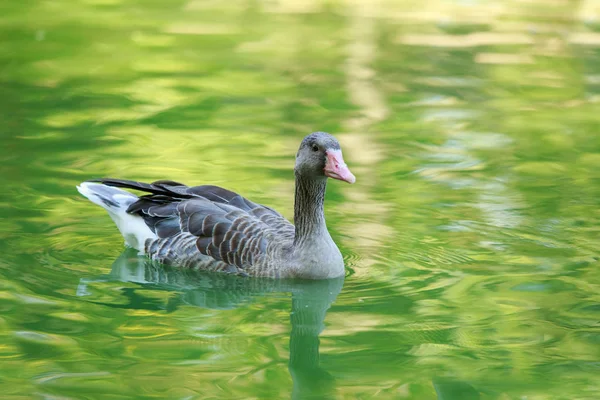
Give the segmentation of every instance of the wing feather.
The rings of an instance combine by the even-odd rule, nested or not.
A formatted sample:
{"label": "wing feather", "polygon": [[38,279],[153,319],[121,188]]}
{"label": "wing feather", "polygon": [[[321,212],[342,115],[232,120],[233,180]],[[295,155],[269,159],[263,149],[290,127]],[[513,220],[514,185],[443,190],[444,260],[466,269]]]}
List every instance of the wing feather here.
{"label": "wing feather", "polygon": [[190,234],[196,237],[195,246],[200,253],[242,269],[247,268],[265,254],[270,240],[276,236],[293,237],[293,225],[273,209],[253,202],[232,191],[217,186],[209,185],[190,187],[174,181],[162,180],[150,183],[108,178],[94,180],[112,186],[137,190],[148,193],[129,206],[128,212],[142,216],[149,227],[162,239],[182,234]]}

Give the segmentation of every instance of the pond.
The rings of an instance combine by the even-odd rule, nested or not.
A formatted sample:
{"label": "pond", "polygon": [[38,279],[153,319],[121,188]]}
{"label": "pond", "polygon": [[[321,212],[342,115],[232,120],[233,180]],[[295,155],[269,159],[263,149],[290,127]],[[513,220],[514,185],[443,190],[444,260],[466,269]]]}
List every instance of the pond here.
{"label": "pond", "polygon": [[[596,0],[417,1],[285,0],[254,1],[28,0],[0,4],[0,134],[2,139],[0,217],[0,384],[4,398],[78,399],[130,398],[211,399],[513,399],[599,399],[600,387],[600,5]],[[345,257],[346,278],[323,281],[277,281],[210,274],[151,264],[124,248],[123,239],[105,211],[78,195],[75,186],[86,179],[108,176],[145,181],[170,179],[191,185],[210,184],[226,187],[293,218],[293,163],[298,144],[305,135],[316,130],[331,132],[341,141],[346,161],[357,178],[357,184],[329,183],[325,203],[328,228]]]}

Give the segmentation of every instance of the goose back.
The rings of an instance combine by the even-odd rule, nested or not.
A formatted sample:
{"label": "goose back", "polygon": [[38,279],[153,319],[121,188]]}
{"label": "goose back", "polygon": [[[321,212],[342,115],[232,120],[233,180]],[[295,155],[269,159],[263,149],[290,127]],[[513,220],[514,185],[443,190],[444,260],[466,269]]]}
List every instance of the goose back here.
{"label": "goose back", "polygon": [[143,191],[147,193],[129,206],[126,212],[141,216],[157,238],[149,240],[145,243],[146,253],[159,262],[211,270],[250,275],[279,277],[278,266],[274,263],[275,259],[282,260],[285,255],[285,249],[292,246],[294,235],[294,226],[280,214],[271,208],[255,203],[232,191],[217,186],[209,185],[190,187],[174,181],[157,181],[149,184],[135,181],[115,179],[100,179],[95,181],[106,185]]}

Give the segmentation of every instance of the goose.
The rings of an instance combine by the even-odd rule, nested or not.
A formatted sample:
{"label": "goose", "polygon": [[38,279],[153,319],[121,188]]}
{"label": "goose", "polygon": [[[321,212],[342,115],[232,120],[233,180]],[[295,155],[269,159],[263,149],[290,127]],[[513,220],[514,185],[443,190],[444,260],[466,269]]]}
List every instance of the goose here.
{"label": "goose", "polygon": [[[148,183],[113,178],[91,179],[77,186],[78,191],[92,202],[106,209],[125,239],[125,244],[161,264],[250,276],[276,278],[327,279],[343,276],[345,272],[343,258],[327,229],[324,213],[324,199],[328,177],[353,184],[356,180],[344,161],[340,144],[332,135],[324,132],[313,132],[303,139],[296,155],[294,171],[295,181],[294,225],[272,208],[255,203],[230,190],[211,185],[189,187],[176,181],[164,180]],[[120,188],[142,191],[145,195],[137,196]]]}

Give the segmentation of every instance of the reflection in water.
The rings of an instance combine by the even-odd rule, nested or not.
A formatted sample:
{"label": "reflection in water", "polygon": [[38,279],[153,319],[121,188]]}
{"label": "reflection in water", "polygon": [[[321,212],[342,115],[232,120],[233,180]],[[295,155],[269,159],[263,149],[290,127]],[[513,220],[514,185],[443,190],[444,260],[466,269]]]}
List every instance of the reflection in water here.
{"label": "reflection in water", "polygon": [[[115,1],[2,2],[0,58],[0,135],[3,139],[0,235],[0,377],[3,397],[84,398],[111,397],[208,398],[288,398],[291,389],[288,340],[292,339],[290,368],[296,397],[335,395],[340,398],[475,399],[598,399],[600,286],[599,250],[600,144],[597,133],[600,115],[600,1],[336,1],[216,2],[133,2]],[[290,216],[291,163],[298,139],[317,128],[337,133],[358,178],[356,190],[328,187],[328,226],[354,272],[328,315],[321,365],[336,378],[335,386],[319,368],[317,337],[329,299],[311,297],[309,287],[204,275],[149,266],[133,254],[101,282],[81,283],[78,298],[73,291],[82,276],[99,276],[113,258],[119,234],[100,210],[92,210],[73,190],[74,185],[89,176],[123,176],[124,171],[137,171],[131,179],[148,180],[170,177],[179,181],[225,185]],[[293,327],[288,326],[289,299],[303,312],[291,313]]]}
{"label": "reflection in water", "polygon": [[465,382],[457,381],[449,379],[440,378],[436,378],[432,381],[437,395],[437,400],[476,400],[480,399],[480,395],[475,388]]}
{"label": "reflection in water", "polygon": [[[344,277],[329,280],[307,281],[300,281],[247,278],[231,275],[202,272],[158,265],[143,257],[138,256],[135,250],[127,248],[114,262],[109,275],[94,279],[81,279],[77,292],[78,297],[91,294],[87,284],[95,282],[121,281],[150,285],[155,289],[183,292],[181,296],[170,300],[165,309],[170,313],[182,304],[213,309],[229,309],[238,307],[251,301],[255,297],[268,293],[292,293],[292,303],[290,318],[292,326],[289,343],[289,369],[293,382],[293,391],[292,398],[297,399],[333,397],[335,386],[334,378],[319,365],[319,335],[324,328],[324,320],[327,311],[343,287]],[[126,290],[123,294],[129,298],[129,305],[119,306],[111,303],[106,306],[142,309],[157,309],[156,305],[150,304],[134,290]]]}

